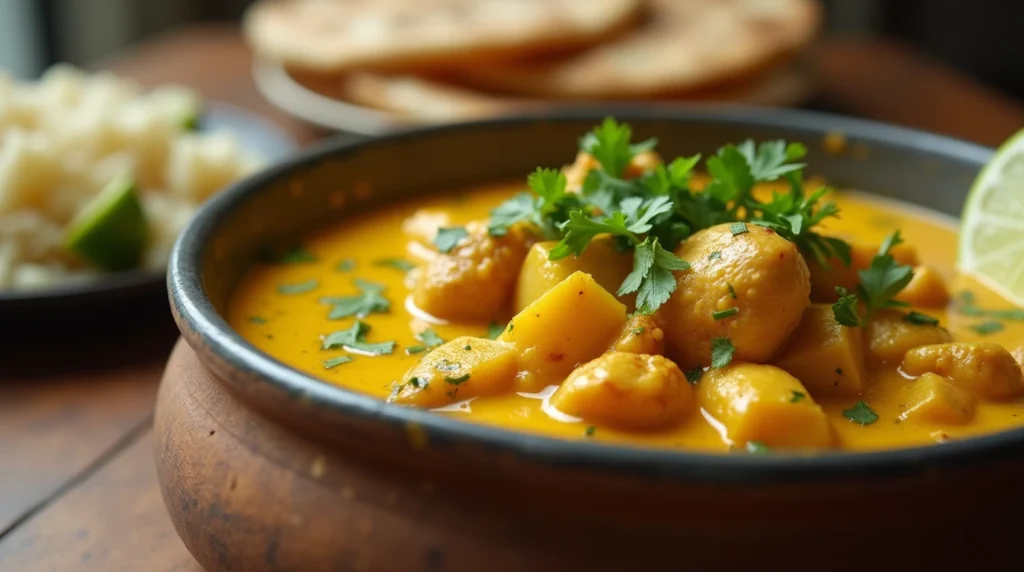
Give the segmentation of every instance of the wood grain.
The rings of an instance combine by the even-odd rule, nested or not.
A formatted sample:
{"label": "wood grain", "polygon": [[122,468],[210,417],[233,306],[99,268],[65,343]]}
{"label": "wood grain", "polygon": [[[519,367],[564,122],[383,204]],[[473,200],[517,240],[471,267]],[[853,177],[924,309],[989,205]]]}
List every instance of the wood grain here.
{"label": "wood grain", "polygon": [[108,465],[73,488],[57,502],[32,517],[0,543],[0,570],[26,572],[76,571],[81,572],[199,572],[203,571],[182,544],[166,515],[156,482],[151,432],[147,431]]}

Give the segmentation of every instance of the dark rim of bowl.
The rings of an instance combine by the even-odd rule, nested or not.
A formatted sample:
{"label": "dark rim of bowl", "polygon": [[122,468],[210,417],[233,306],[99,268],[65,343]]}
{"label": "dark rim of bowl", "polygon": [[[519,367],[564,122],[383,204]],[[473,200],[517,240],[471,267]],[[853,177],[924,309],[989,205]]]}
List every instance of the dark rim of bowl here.
{"label": "dark rim of bowl", "polygon": [[236,203],[273,181],[329,155],[340,155],[406,138],[419,138],[456,131],[486,131],[491,127],[519,123],[591,120],[598,122],[609,114],[625,121],[642,120],[693,121],[797,129],[815,133],[841,132],[860,141],[901,145],[941,157],[959,157],[982,167],[993,150],[947,137],[881,123],[815,112],[741,107],[714,108],[710,106],[696,109],[616,108],[582,108],[404,130],[380,138],[357,142],[328,141],[226,190],[209,202],[181,235],[172,254],[168,279],[171,298],[185,336],[208,347],[218,358],[253,379],[303,397],[302,402],[369,421],[422,426],[433,444],[469,441],[543,463],[609,471],[643,477],[670,478],[693,482],[746,484],[819,480],[829,478],[866,478],[916,474],[926,470],[973,465],[1007,458],[1024,450],[1024,428],[935,445],[879,451],[757,455],[704,453],[565,440],[491,427],[415,409],[388,404],[379,399],[324,382],[286,365],[251,345],[228,325],[205,294],[199,267],[209,235]]}

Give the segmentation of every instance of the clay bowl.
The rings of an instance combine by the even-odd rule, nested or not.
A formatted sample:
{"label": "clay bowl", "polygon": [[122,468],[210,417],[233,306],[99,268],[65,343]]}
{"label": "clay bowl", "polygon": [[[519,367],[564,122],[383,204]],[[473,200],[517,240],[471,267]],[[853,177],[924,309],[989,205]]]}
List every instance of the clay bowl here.
{"label": "clay bowl", "polygon": [[[524,175],[538,165],[562,165],[580,135],[609,113],[632,124],[639,137],[657,136],[666,156],[712,151],[725,142],[782,137],[807,144],[811,169],[837,184],[908,200],[955,216],[974,176],[991,153],[985,148],[919,132],[839,117],[788,111],[707,108],[702,110],[613,109],[512,118],[415,130],[357,144],[330,142],[225,191],[206,206],[182,236],[173,255],[169,277],[172,307],[183,338],[170,360],[156,407],[157,465],[165,503],[181,538],[198,561],[210,571],[514,571],[731,569],[744,566],[826,569],[937,565],[944,570],[958,561],[976,565],[1019,544],[1019,528],[1008,523],[1024,509],[1024,430],[915,449],[875,453],[796,456],[707,455],[564,441],[509,432],[387,404],[316,380],[253,348],[226,325],[221,312],[237,281],[263,245],[420,193]],[[825,153],[822,138],[833,131],[846,135],[846,151]]]}

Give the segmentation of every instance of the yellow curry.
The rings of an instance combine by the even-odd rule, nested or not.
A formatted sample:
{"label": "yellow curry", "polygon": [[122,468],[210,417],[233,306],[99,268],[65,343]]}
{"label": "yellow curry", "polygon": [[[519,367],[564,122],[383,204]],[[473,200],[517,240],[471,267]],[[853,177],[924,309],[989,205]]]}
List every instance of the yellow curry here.
{"label": "yellow curry", "polygon": [[631,145],[629,127],[609,120],[582,139],[576,161],[560,169],[537,169],[524,192],[519,181],[454,191],[393,205],[315,233],[273,261],[255,266],[234,293],[227,317],[234,328],[261,350],[324,381],[407,406],[508,429],[566,438],[704,451],[873,450],[921,445],[995,432],[1024,425],[1024,381],[1019,363],[1024,345],[1024,314],[971,278],[955,275],[956,221],[918,208],[855,192],[819,188],[802,179],[801,146],[779,142],[725,146],[696,174],[699,157],[663,160],[648,142]]}

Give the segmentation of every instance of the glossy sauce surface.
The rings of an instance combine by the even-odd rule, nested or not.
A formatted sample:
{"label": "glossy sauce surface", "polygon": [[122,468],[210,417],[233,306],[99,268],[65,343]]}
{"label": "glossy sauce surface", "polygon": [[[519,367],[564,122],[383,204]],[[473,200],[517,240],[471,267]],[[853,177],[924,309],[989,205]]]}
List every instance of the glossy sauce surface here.
{"label": "glossy sauce surface", "polygon": [[[406,355],[406,348],[422,345],[413,334],[428,325],[447,341],[462,335],[485,337],[489,324],[454,324],[434,321],[413,309],[405,271],[379,263],[382,259],[397,258],[415,262],[417,245],[402,232],[402,221],[421,208],[444,208],[454,225],[487,218],[491,209],[522,187],[517,184],[499,184],[420,198],[400,204],[388,205],[355,221],[347,219],[306,238],[301,245],[316,261],[255,266],[241,283],[231,301],[227,317],[231,325],[258,348],[281,361],[332,384],[385,399],[401,376],[421,359],[422,354]],[[847,420],[841,413],[859,400],[815,397],[827,413],[843,450],[874,450],[913,446],[993,432],[1024,425],[1024,404],[1020,400],[1001,403],[979,401],[973,421],[957,426],[898,420],[906,401],[907,381],[894,365],[870,370],[871,386],[863,396],[880,418],[866,427]],[[982,308],[1010,308],[1009,304],[970,278],[955,275],[956,221],[918,208],[853,192],[836,191],[832,197],[842,209],[841,219],[828,221],[827,232],[877,243],[898,228],[908,244],[916,248],[920,262],[939,270],[954,293],[971,291]],[[513,394],[473,399],[438,412],[474,422],[545,435],[652,446],[726,452],[730,446],[707,415],[692,415],[680,425],[655,432],[625,432],[602,427],[588,432],[588,424],[548,414],[542,396]],[[390,356],[353,356],[352,361],[327,369],[323,361],[350,354],[342,350],[321,350],[321,336],[350,327],[355,319],[328,320],[328,307],[319,301],[322,297],[356,295],[355,277],[385,285],[390,312],[371,314],[363,320],[371,326],[367,342],[396,341],[398,346]],[[1013,351],[1024,346],[1024,322],[1005,321],[1003,330],[982,336],[970,329],[985,319],[963,315],[951,308],[946,311],[927,309],[927,314],[938,317],[957,341],[993,341]],[[309,291],[291,294],[280,293],[279,286],[315,282],[316,286]]]}

